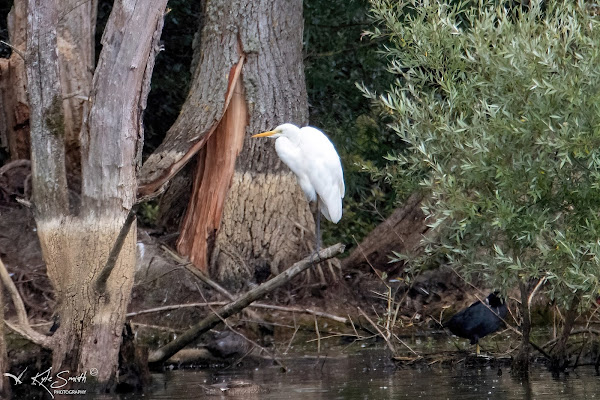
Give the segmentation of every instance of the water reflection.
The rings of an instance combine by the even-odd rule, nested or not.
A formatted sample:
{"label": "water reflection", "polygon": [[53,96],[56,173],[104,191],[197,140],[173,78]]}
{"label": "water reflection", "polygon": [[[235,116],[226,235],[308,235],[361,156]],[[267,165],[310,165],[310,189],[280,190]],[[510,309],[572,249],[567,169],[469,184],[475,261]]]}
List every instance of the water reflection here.
{"label": "water reflection", "polygon": [[329,399],[465,399],[564,399],[575,400],[600,398],[600,380],[592,368],[580,368],[574,373],[555,379],[543,369],[533,369],[528,380],[515,379],[505,370],[494,367],[467,368],[463,366],[449,367],[425,367],[418,369],[410,368],[396,369],[381,352],[367,352],[360,355],[332,358],[304,358],[284,361],[290,370],[283,374],[277,366],[265,365],[248,369],[210,370],[178,370],[154,375],[153,391],[143,397],[154,400],[165,399],[216,398],[221,396],[206,396],[204,389],[215,383],[242,380],[257,384],[269,392],[231,397],[249,399],[293,399],[298,400]]}

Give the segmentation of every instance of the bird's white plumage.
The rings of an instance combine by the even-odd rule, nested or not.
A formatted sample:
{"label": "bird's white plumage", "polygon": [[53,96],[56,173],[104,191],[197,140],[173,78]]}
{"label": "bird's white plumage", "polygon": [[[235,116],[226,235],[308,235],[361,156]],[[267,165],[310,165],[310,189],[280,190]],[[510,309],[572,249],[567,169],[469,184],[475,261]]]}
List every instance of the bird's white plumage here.
{"label": "bird's white plumage", "polygon": [[342,199],[345,193],[342,168],[339,156],[330,140],[318,129],[311,127],[299,128],[291,124],[283,124],[274,129],[271,136],[276,138],[276,151],[279,157],[296,175],[299,183],[309,201],[314,201],[318,198],[321,205],[321,211],[325,218],[336,223],[342,218]]}

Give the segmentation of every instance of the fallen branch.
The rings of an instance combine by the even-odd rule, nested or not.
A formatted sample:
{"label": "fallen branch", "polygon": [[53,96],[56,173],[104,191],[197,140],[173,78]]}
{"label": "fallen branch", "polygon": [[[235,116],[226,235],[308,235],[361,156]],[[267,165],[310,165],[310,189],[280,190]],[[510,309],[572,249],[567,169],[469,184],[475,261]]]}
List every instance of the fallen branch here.
{"label": "fallen branch", "polygon": [[4,165],[4,166],[0,167],[0,175],[2,175],[14,168],[25,167],[30,168],[31,166],[31,160],[19,159],[17,160],[11,161]]}
{"label": "fallen branch", "polygon": [[[281,367],[283,372],[286,372],[288,369],[275,355],[265,348],[256,342],[252,340],[242,333],[236,330],[228,323],[226,319],[222,318],[219,316],[224,325],[233,333],[239,336],[255,347],[259,348],[260,350],[264,352],[276,363]],[[234,363],[234,365],[238,364],[244,358],[253,351],[254,348],[251,348],[250,350]],[[211,306],[211,311],[218,316],[218,314]]]}
{"label": "fallen branch", "polygon": [[[216,282],[210,279],[207,275],[197,268],[187,259],[182,257],[177,253],[166,246],[162,246],[162,249],[171,257],[187,269],[187,271],[191,273],[207,285],[224,296],[231,301],[235,301],[236,297]],[[245,310],[248,317],[254,320],[258,323],[264,326],[264,320],[256,313],[250,310]]]}
{"label": "fallen branch", "polygon": [[[573,336],[575,335],[588,333],[600,336],[600,330],[598,330],[590,328],[585,328],[583,329],[575,329],[570,332],[569,336]],[[551,340],[546,343],[542,346],[541,347],[545,349],[551,346],[556,343],[560,340],[560,336],[556,338]]]}
{"label": "fallen branch", "polygon": [[[328,319],[345,324],[349,324],[349,320],[346,318],[323,312],[306,308],[292,307],[287,307],[260,303],[256,303],[248,306],[249,307],[267,309],[286,312],[297,313],[305,313]],[[201,307],[222,306],[229,303],[222,301],[218,301],[216,302],[188,303],[163,306],[132,312],[126,314],[127,317],[132,317],[145,314],[165,311],[169,311],[186,308],[195,307]]]}
{"label": "fallen branch", "polygon": [[349,324],[349,320],[346,318],[323,312],[307,308],[291,307],[286,307],[274,305],[265,304],[261,303],[251,305],[251,307],[268,309],[286,312],[299,313],[304,313],[313,315],[324,318],[330,319],[337,322],[345,324]]}
{"label": "fallen branch", "polygon": [[296,276],[310,267],[315,264],[333,257],[343,252],[344,247],[341,243],[319,251],[316,258],[312,255],[296,263],[288,269],[270,280],[251,290],[234,301],[220,308],[217,312],[208,316],[194,325],[187,331],[166,345],[152,352],[149,356],[148,361],[152,364],[156,364],[161,363],[193,341],[205,332],[214,327],[223,320],[240,311],[256,300],[264,296],[272,291],[288,282]]}
{"label": "fallen branch", "polygon": [[5,324],[12,330],[32,342],[42,347],[49,349],[51,348],[51,338],[36,331],[31,327],[23,301],[3,262],[0,259],[0,280],[9,293],[17,314],[18,325],[15,325],[5,320]]}

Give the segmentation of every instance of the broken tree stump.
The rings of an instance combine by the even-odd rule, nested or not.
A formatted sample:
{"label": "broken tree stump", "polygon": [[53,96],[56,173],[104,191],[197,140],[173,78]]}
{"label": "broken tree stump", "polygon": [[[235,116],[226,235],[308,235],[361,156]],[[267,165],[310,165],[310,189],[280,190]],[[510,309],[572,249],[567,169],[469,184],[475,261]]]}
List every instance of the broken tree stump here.
{"label": "broken tree stump", "polygon": [[418,248],[422,238],[430,229],[427,225],[421,206],[424,197],[423,193],[414,193],[408,199],[403,206],[395,210],[392,215],[379,225],[370,233],[363,240],[342,263],[342,270],[355,269],[363,270],[372,267],[390,274],[400,272],[404,265],[403,262],[389,264],[390,258],[394,252],[407,254],[414,253]]}

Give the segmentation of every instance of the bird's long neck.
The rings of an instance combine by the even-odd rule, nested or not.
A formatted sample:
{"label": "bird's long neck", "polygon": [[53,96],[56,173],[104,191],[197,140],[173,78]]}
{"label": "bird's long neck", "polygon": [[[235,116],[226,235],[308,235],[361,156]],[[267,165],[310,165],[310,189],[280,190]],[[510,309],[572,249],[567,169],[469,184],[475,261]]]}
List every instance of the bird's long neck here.
{"label": "bird's long neck", "polygon": [[300,129],[294,129],[288,131],[285,136],[295,145],[299,145],[302,139],[302,135]]}

